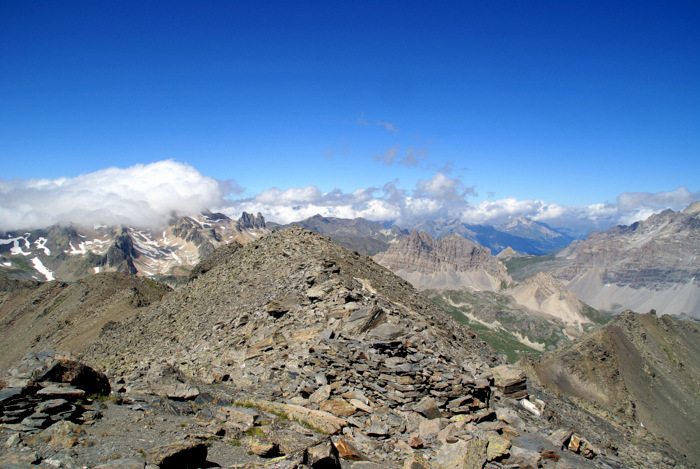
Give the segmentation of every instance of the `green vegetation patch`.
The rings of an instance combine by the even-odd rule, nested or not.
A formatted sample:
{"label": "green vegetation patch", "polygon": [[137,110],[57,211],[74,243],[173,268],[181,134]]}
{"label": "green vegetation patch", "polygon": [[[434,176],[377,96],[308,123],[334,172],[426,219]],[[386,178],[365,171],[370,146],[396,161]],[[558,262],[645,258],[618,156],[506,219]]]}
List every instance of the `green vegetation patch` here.
{"label": "green vegetation patch", "polygon": [[[431,290],[424,292],[431,301],[458,321],[469,326],[482,339],[498,352],[506,356],[508,361],[514,363],[524,356],[538,356],[541,352],[530,346],[520,342],[518,335],[534,343],[541,344],[549,351],[569,342],[569,338],[562,332],[563,324],[533,315],[517,306],[511,296],[498,292],[478,292],[466,290],[437,291]],[[599,314],[596,318],[602,321],[606,317]],[[492,325],[497,324],[493,327],[486,326],[481,322]],[[591,308],[590,314],[598,313]]]}

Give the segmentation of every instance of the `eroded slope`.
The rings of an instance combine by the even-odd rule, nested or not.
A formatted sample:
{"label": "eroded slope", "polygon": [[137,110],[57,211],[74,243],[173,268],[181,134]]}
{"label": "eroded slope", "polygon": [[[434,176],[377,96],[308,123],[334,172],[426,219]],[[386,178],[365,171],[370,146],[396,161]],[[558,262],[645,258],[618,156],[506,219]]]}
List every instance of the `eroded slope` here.
{"label": "eroded slope", "polygon": [[700,327],[695,323],[675,319],[667,315],[660,317],[654,315],[625,312],[608,325],[577,342],[558,351],[546,354],[533,364],[533,373],[543,385],[578,400],[600,415],[643,434],[647,431],[670,442],[672,446],[695,462],[700,462],[700,442],[696,439],[700,431],[700,401],[698,393],[700,386]]}

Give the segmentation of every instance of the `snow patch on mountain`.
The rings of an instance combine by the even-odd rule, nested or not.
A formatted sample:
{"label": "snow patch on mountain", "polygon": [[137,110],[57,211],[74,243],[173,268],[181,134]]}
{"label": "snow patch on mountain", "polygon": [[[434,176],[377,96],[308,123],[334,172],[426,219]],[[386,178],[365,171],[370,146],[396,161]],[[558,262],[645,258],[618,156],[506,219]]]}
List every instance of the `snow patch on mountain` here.
{"label": "snow patch on mountain", "polygon": [[26,236],[21,237],[17,237],[5,239],[0,240],[0,244],[14,244],[10,249],[11,255],[22,255],[27,256],[31,255],[31,252],[25,252],[20,245],[20,240],[24,241],[25,248],[31,249],[31,244],[28,240],[29,234],[24,235]]}
{"label": "snow patch on mountain", "polygon": [[49,269],[44,266],[42,262],[38,257],[35,257],[30,260],[33,264],[35,269],[45,277],[47,281],[55,280],[53,273]]}

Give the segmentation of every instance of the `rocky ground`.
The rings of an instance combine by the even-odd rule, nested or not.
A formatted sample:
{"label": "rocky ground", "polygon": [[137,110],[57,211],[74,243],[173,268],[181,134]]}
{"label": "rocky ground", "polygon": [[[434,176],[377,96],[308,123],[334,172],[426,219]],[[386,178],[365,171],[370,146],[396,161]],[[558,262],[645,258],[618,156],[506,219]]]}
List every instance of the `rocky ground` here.
{"label": "rocky ground", "polygon": [[[552,415],[543,401],[529,400],[523,373],[512,365],[499,366],[471,380],[464,376],[438,381],[433,377],[451,378],[444,372],[400,372],[394,367],[377,366],[377,378],[370,381],[378,391],[403,386],[426,375],[431,376],[413,399],[408,396],[403,406],[379,392],[350,391],[337,385],[342,372],[335,374],[332,359],[324,364],[320,354],[310,358],[304,367],[308,390],[288,402],[264,400],[226,381],[210,385],[189,380],[170,363],[153,364],[143,377],[111,386],[104,375],[78,362],[48,353],[30,355],[8,376],[9,387],[0,392],[2,431],[0,435],[0,467],[180,467],[300,467],[305,462],[310,467],[621,467],[573,429],[551,425]],[[382,357],[380,350],[373,356],[397,365],[397,355]],[[338,348],[331,338],[323,356]]]}
{"label": "rocky ground", "polygon": [[0,467],[215,467],[336,468],[609,467],[666,467],[691,465],[662,448],[653,449],[653,440],[632,441],[625,428],[617,427],[528,382],[520,369],[507,364],[463,325],[458,324],[403,281],[368,258],[340,247],[326,238],[292,227],[243,246],[216,253],[220,261],[202,266],[183,287],[121,321],[105,323],[96,342],[75,358],[35,352],[9,371],[0,389]]}

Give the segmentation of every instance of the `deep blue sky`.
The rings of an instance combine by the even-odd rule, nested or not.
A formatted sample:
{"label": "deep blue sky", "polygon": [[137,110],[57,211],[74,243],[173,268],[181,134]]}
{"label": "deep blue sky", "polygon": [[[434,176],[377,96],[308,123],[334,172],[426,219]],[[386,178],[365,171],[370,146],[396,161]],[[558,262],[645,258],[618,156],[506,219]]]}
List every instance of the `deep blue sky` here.
{"label": "deep blue sky", "polygon": [[233,179],[246,190],[239,196],[253,196],[273,186],[282,189],[314,185],[324,192],[339,189],[346,193],[395,181],[408,191],[439,171],[474,191],[468,200],[537,199],[568,206],[612,202],[623,192],[664,192],[684,185],[697,192],[700,173],[700,2],[591,1],[367,2],[212,1],[196,2],[41,2],[0,0],[0,159],[3,179],[72,177],[112,166],[123,168],[169,159],[190,164],[204,175],[223,180]]}

